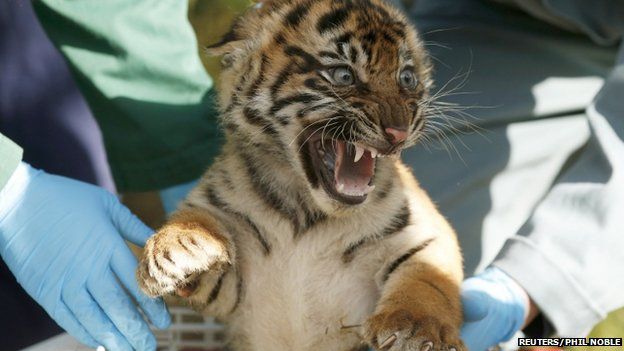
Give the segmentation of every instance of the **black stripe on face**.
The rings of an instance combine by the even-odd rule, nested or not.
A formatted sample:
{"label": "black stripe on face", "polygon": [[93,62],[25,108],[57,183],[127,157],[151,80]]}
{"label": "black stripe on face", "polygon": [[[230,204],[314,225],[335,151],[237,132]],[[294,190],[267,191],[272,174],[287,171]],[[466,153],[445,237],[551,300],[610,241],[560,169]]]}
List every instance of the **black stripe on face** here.
{"label": "black stripe on face", "polygon": [[352,38],[355,35],[351,32],[347,32],[342,34],[333,40],[336,45],[337,45],[340,43],[349,43]]}
{"label": "black stripe on face", "polygon": [[308,88],[326,96],[331,96],[332,92],[332,91],[328,86],[320,85],[321,81],[319,79],[313,78],[309,78],[304,81],[304,85]]}
{"label": "black stripe on face", "polygon": [[311,7],[312,3],[310,0],[299,5],[287,13],[285,20],[285,24],[289,26],[294,27],[298,26],[308,13]]}
{"label": "black stripe on face", "polygon": [[281,110],[293,104],[301,103],[308,104],[323,99],[323,96],[307,93],[298,94],[286,97],[275,102],[271,109],[271,113],[275,114]]}
{"label": "black stripe on face", "polygon": [[[243,108],[243,114],[248,123],[257,126],[261,128],[261,132],[270,136],[275,140],[279,135],[278,131],[275,128],[271,123],[271,122],[264,118],[258,110],[248,107]],[[284,123],[281,124],[284,125]]]}
{"label": "black stripe on face", "polygon": [[383,281],[387,281],[390,276],[400,265],[404,263],[408,260],[414,255],[425,248],[435,239],[431,238],[431,239],[426,240],[422,243],[416,247],[412,248],[392,262],[388,267],[384,276]]}
{"label": "black stripe on face", "polygon": [[289,63],[286,68],[283,69],[278,75],[276,79],[271,87],[271,94],[274,100],[275,98],[276,100],[277,94],[282,86],[288,81],[288,79],[292,73],[294,65],[294,63]]}
{"label": "black stripe on face", "polygon": [[341,58],[337,53],[329,51],[321,51],[317,54],[321,57],[324,58],[328,58],[338,60],[342,59]]}
{"label": "black stripe on face", "polygon": [[298,58],[302,60],[302,62],[298,62],[298,59],[295,63],[302,73],[310,72],[321,67],[321,63],[311,54],[307,52],[301,48],[296,46],[287,46],[284,50],[285,54],[290,57],[294,58]]}
{"label": "black stripe on face", "polygon": [[297,118],[303,118],[307,116],[307,115],[311,113],[322,109],[331,107],[335,105],[334,101],[330,102],[329,102],[306,107],[300,110],[297,114]]}
{"label": "black stripe on face", "polygon": [[246,93],[247,97],[251,97],[256,94],[257,94],[259,86],[265,81],[265,73],[266,67],[268,64],[268,58],[264,52],[261,56],[261,61],[257,78],[253,82],[248,89]]}
{"label": "black stripe on face", "polygon": [[[306,177],[312,188],[318,189],[320,185],[320,180],[313,166],[312,156],[310,148],[305,145],[307,138],[308,137],[302,134],[299,138],[298,142],[300,153],[300,161],[304,169]],[[307,128],[307,126],[303,129]]]}
{"label": "black stripe on face", "polygon": [[322,16],[318,22],[316,28],[320,34],[325,34],[325,33],[340,27],[345,23],[349,16],[349,12],[347,8],[340,8],[332,11]]}
{"label": "black stripe on face", "polygon": [[351,62],[355,64],[357,62],[358,58],[358,52],[354,46],[352,44],[350,47],[350,54]]}
{"label": "black stripe on face", "polygon": [[247,121],[248,123],[258,126],[263,127],[267,125],[267,121],[262,117],[261,112],[257,110],[249,107],[245,107],[243,110],[243,115]]}

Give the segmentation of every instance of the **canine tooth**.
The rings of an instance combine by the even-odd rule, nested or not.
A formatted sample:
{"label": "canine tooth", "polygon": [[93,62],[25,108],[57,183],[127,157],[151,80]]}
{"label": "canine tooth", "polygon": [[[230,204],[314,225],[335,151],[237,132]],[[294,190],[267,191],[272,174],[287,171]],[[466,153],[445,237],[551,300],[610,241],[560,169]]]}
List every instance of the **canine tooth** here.
{"label": "canine tooth", "polygon": [[356,149],[354,160],[355,164],[356,163],[361,159],[365,151],[361,146],[357,145],[355,145],[355,151]]}
{"label": "canine tooth", "polygon": [[378,154],[378,151],[375,149],[371,147],[367,149],[370,151],[371,155],[372,158],[376,158]]}

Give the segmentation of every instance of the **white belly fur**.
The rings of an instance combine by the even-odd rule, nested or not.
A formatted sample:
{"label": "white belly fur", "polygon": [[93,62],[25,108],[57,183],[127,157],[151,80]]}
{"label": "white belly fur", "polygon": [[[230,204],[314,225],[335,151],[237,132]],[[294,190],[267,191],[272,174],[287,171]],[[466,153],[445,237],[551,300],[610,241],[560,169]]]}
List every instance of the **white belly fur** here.
{"label": "white belly fur", "polygon": [[313,235],[329,235],[313,231],[295,245],[291,243],[284,248],[278,247],[267,257],[247,252],[241,256],[243,269],[244,295],[237,312],[227,321],[233,338],[245,334],[254,351],[323,350],[347,351],[358,345],[361,339],[358,326],[365,322],[372,312],[379,297],[378,288],[374,282],[375,268],[365,269],[357,262],[346,264],[341,261],[341,250],[345,248],[339,245],[327,246],[327,240],[314,240]]}

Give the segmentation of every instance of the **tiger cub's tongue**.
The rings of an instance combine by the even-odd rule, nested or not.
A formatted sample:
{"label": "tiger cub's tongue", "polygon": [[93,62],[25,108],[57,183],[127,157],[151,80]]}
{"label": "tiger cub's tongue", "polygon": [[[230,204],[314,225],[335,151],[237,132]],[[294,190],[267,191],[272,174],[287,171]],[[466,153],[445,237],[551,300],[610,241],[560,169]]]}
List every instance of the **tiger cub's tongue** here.
{"label": "tiger cub's tongue", "polygon": [[368,186],[374,174],[375,160],[367,149],[359,160],[355,163],[355,147],[348,145],[342,141],[336,141],[335,144],[336,157],[334,174],[336,190],[340,193],[349,196],[364,196],[373,190],[375,186]]}

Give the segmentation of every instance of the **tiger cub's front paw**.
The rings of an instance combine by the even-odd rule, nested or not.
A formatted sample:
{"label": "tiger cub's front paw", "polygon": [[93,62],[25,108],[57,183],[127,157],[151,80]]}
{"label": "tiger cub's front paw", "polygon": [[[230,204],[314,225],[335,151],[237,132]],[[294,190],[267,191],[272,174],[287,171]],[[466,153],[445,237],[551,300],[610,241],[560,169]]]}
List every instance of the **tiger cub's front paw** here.
{"label": "tiger cub's front paw", "polygon": [[166,225],[148,240],[145,246],[144,251],[137,270],[137,277],[140,288],[148,295],[154,297],[175,293],[183,297],[189,297],[196,289],[200,275],[207,273],[221,274],[230,264],[230,259],[225,241],[220,236],[210,232],[206,227],[198,223],[173,222]]}
{"label": "tiger cub's front paw", "polygon": [[383,351],[466,351],[465,347],[459,336],[459,328],[447,322],[442,318],[432,317],[418,317],[406,310],[397,310],[391,312],[379,313],[371,317],[365,325],[365,336],[370,345],[376,350]]}

